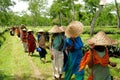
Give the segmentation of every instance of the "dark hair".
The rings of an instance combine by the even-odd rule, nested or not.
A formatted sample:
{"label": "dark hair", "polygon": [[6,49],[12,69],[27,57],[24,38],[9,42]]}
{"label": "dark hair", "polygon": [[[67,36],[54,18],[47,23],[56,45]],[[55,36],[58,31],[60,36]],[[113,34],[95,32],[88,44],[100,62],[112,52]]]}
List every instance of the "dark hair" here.
{"label": "dark hair", "polygon": [[59,33],[55,33],[51,36],[53,37],[56,37]]}
{"label": "dark hair", "polygon": [[31,30],[29,33],[28,31],[28,34],[32,34]]}
{"label": "dark hair", "polygon": [[106,50],[106,47],[104,46],[95,46],[94,49],[98,51],[102,52]]}
{"label": "dark hair", "polygon": [[25,29],[23,28],[27,29],[25,25],[23,24],[21,24],[21,29]]}

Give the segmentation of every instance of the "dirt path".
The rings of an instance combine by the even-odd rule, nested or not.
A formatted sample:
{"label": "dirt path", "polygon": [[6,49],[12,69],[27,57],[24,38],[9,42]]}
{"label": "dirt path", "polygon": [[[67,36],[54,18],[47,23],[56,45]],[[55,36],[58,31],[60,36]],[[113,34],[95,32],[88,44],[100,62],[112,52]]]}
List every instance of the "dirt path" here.
{"label": "dirt path", "polygon": [[34,77],[38,80],[44,80],[44,77],[42,77],[40,72],[37,66],[35,65],[30,56],[28,58],[34,72]]}
{"label": "dirt path", "polygon": [[[41,75],[41,74],[37,66],[35,65],[30,56],[27,55],[27,53],[23,52],[23,49],[22,44],[19,38],[16,37],[18,36],[11,36],[10,41],[11,39],[11,42],[12,46],[11,44],[12,49],[11,52],[13,53],[14,61],[16,65],[17,68],[18,66],[17,70],[14,75],[15,76],[15,80],[20,80],[24,79],[22,76],[24,72],[21,67],[20,65],[21,63],[20,64],[21,60],[21,56],[25,57],[23,58],[27,60],[30,65],[29,65],[28,69],[30,66],[30,68],[32,71],[32,73],[30,77],[32,77],[32,80],[34,79],[35,80],[44,80],[43,76],[42,78]],[[20,49],[22,50],[19,50]],[[23,55],[20,55],[21,54]]]}

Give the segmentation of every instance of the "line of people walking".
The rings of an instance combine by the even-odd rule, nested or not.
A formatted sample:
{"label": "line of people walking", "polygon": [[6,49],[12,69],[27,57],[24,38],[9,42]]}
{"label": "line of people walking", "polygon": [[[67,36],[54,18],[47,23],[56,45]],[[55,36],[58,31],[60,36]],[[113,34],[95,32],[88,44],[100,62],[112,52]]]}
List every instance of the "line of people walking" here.
{"label": "line of people walking", "polygon": [[[34,31],[30,29],[27,29],[25,25],[22,24],[20,27],[11,27],[10,31],[10,35],[12,36],[14,36],[15,34],[15,32],[18,37],[18,39],[19,37],[21,41],[24,49],[25,54],[26,53],[28,53],[28,56],[33,55],[35,51],[35,50],[39,53],[40,59],[42,62],[46,63],[46,53],[47,55],[46,46],[46,42],[44,34],[44,30],[42,29],[41,29],[38,31],[37,31],[36,35],[37,33],[37,40],[34,36]],[[11,33],[14,33],[14,35],[13,34],[11,35]]]}
{"label": "line of people walking", "polygon": [[[80,35],[82,33],[83,29],[83,24],[79,21],[74,21],[70,23],[69,24],[64,31],[61,27],[56,26],[52,26],[54,27],[49,30],[49,31],[52,35],[50,43],[50,50],[51,58],[53,65],[53,72],[54,80],[67,80],[71,80],[71,79],[74,73],[75,77],[75,80],[84,80],[85,69],[84,71],[86,65],[88,65],[90,70],[89,77],[88,75],[88,80],[113,80],[113,78],[110,73],[109,66],[107,65],[111,65],[113,67],[117,66],[116,65],[116,63],[110,61],[109,58],[107,46],[112,45],[118,44],[118,41],[110,38],[106,35],[104,31],[100,31],[95,35],[91,38],[86,41],[86,42],[89,46],[89,51],[83,54],[83,52],[82,48],[84,47],[84,43],[83,43],[81,38]],[[63,75],[63,79],[62,79],[62,75]]]}
{"label": "line of people walking", "polygon": [[[116,63],[110,61],[109,58],[107,46],[112,45],[118,44],[118,41],[110,38],[106,35],[104,31],[100,31],[95,35],[87,40],[86,42],[89,46],[89,51],[83,53],[83,50],[84,44],[80,35],[83,31],[83,24],[79,21],[72,21],[71,24],[70,22],[66,28],[62,26],[61,27],[56,25],[55,25],[48,31],[50,35],[49,44],[50,56],[52,61],[53,71],[54,80],[72,80],[71,79],[74,73],[75,77],[75,80],[84,80],[85,68],[87,64],[90,70],[91,70],[88,80],[112,80],[112,79],[108,65],[110,65],[113,67],[117,66],[116,65]],[[40,58],[45,64],[46,62],[46,53],[47,55],[46,47],[46,43],[44,34],[44,30],[40,29],[37,33],[37,41],[35,38],[33,34],[33,31],[29,29],[27,30],[25,26],[23,25],[22,24],[20,31],[20,38],[23,44],[24,50],[26,53],[27,51],[29,56],[32,52],[32,56],[33,54],[35,49],[39,52]],[[63,76],[63,79],[62,78]]]}

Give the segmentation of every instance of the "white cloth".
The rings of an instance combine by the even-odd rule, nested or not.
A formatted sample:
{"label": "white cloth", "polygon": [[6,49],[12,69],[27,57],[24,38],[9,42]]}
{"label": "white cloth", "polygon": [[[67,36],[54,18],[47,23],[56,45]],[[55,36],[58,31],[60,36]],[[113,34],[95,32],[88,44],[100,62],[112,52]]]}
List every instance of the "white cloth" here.
{"label": "white cloth", "polygon": [[24,51],[28,51],[28,47],[26,42],[22,42],[23,44]]}
{"label": "white cloth", "polygon": [[52,53],[54,58],[53,58],[52,62],[53,64],[54,76],[57,78],[59,78],[60,74],[62,74],[63,62],[63,60],[64,56],[62,51],[58,51],[54,49],[52,49]]}

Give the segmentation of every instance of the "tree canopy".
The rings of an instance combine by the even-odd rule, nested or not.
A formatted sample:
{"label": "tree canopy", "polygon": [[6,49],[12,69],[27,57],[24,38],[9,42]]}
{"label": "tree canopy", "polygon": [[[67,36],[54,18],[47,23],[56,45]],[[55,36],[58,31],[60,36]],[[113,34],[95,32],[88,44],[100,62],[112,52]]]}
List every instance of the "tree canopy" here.
{"label": "tree canopy", "polygon": [[[73,20],[77,20],[81,21],[84,25],[90,25],[93,17],[98,9],[99,9],[99,0],[83,0],[84,3],[79,2],[79,0],[53,0],[53,5],[52,3],[51,7],[48,7],[48,3],[49,4],[47,0],[22,0],[20,1],[28,2],[29,4],[28,10],[30,13],[31,14],[27,14],[27,12],[23,11],[21,16],[11,10],[10,9],[10,8],[8,7],[16,5],[14,4],[16,3],[11,0],[0,0],[0,16],[1,16],[0,20],[0,24],[1,26],[5,26],[16,25],[23,24],[31,26],[47,26],[56,24],[58,25],[62,25],[66,26],[67,24]],[[110,4],[106,4],[103,8],[102,11],[99,16],[95,24],[97,26],[103,26],[107,25],[114,26],[118,24],[118,21],[116,21],[120,18],[118,18],[116,12],[116,7],[114,3],[108,3]],[[117,5],[119,8],[120,4],[118,2]],[[120,14],[119,12],[118,14]],[[117,9],[119,10],[118,8]]]}

